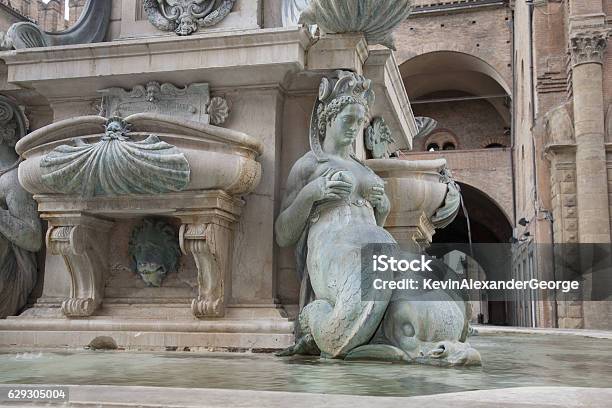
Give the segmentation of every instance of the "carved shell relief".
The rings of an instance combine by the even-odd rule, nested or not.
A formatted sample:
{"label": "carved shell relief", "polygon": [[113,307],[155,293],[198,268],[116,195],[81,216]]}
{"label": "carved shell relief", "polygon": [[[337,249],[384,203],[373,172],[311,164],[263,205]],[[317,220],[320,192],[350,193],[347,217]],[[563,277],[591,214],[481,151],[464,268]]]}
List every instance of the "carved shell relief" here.
{"label": "carved shell relief", "polygon": [[144,0],[144,9],[151,24],[163,31],[173,31],[178,35],[183,36],[190,35],[202,28],[210,27],[217,24],[230,14],[234,5],[237,0]]}
{"label": "carved shell relief", "polygon": [[154,134],[141,141],[133,141],[130,137],[130,125],[121,118],[113,117],[106,122],[105,133],[97,143],[89,144],[80,139],[76,139],[74,145],[61,145],[50,152],[41,160],[42,180],[44,184],[59,193],[86,197],[168,193],[180,191],[186,188],[190,180],[190,167],[185,155],[174,146],[162,141]]}
{"label": "carved shell relief", "polygon": [[322,33],[329,34],[352,33],[363,32],[369,45],[381,44],[395,50],[395,44],[393,32],[409,15],[414,1],[408,0],[353,0],[349,1],[327,0],[309,0],[306,8],[302,1],[293,1],[296,14],[300,12],[299,23],[310,25],[317,25]]}

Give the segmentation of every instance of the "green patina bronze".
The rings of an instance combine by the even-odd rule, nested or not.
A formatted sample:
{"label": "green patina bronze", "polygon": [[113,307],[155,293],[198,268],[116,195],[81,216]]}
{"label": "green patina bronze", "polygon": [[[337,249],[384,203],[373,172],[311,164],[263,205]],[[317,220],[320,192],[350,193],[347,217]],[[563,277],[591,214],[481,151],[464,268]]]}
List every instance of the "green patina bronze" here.
{"label": "green patina bronze", "polygon": [[132,270],[140,276],[147,286],[156,287],[160,287],[164,279],[168,273],[177,271],[181,254],[178,242],[178,234],[172,226],[163,220],[152,218],[147,218],[134,228],[129,244],[129,255],[132,262]]}
{"label": "green patina bronze", "polygon": [[155,194],[182,191],[190,182],[190,167],[185,155],[174,146],[162,141],[154,134],[141,141],[131,141],[129,124],[119,117],[113,117],[107,121],[105,134],[98,143],[88,144],[77,138],[74,145],[61,145],[45,156],[41,162],[42,178],[43,183],[59,193],[79,195],[83,197],[132,195],[143,194]]}
{"label": "green patina bronze", "polygon": [[480,365],[480,354],[465,342],[468,332],[469,309],[466,303],[452,293],[426,293],[416,296],[384,290],[377,293],[375,302],[362,299],[362,273],[361,250],[370,243],[388,244],[399,251],[395,239],[383,227],[390,210],[390,202],[385,192],[383,180],[353,155],[353,145],[357,137],[361,137],[374,99],[371,81],[349,72],[337,71],[335,78],[324,78],[321,84],[319,97],[313,112],[310,136],[311,150],[296,162],[290,173],[281,213],[276,222],[277,243],[283,247],[296,245],[299,271],[302,282],[301,308],[296,344],[280,355],[319,354],[324,357],[354,360],[412,361],[436,365]]}

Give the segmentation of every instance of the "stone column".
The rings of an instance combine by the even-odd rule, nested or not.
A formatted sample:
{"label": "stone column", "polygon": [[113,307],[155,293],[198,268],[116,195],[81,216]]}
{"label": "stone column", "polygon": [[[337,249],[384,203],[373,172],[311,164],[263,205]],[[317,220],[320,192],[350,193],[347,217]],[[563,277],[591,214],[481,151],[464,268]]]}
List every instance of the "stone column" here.
{"label": "stone column", "polygon": [[[579,29],[570,34],[573,74],[574,126],[577,149],[576,154],[578,229],[580,243],[610,243],[610,220],[608,182],[605,145],[605,111],[603,101],[603,60],[608,34],[606,30]],[[584,302],[582,303],[583,327],[589,329],[606,329],[610,327],[609,314],[612,310],[612,303],[589,301],[594,289],[600,282],[594,281],[594,277],[589,274],[583,283]],[[592,259],[581,260],[584,269]]]}
{"label": "stone column", "polygon": [[610,243],[610,226],[608,222],[601,222],[609,219],[609,210],[605,146],[604,141],[603,73],[602,72],[603,56],[606,45],[606,33],[597,31],[574,32],[570,39],[573,72],[572,76],[574,100],[574,128],[577,147],[576,156],[578,223],[579,243]]}

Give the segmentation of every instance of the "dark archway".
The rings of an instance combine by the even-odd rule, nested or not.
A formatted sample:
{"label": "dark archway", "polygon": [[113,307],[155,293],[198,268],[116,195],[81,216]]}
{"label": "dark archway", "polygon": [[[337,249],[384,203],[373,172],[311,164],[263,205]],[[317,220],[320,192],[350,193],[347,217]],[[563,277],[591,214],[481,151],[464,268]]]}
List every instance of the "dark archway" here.
{"label": "dark archway", "polygon": [[[501,209],[491,198],[481,191],[464,183],[460,183],[463,197],[470,223],[471,237],[474,245],[470,248],[469,241],[467,218],[462,210],[455,220],[445,229],[437,230],[433,238],[432,246],[428,251],[431,255],[441,258],[453,251],[463,252],[473,265],[481,270],[484,278],[488,280],[507,280],[511,278],[511,259],[510,242],[512,235],[512,227],[509,220]],[[481,316],[479,320],[486,324],[505,325],[509,323],[509,302],[499,300],[489,301],[487,294],[483,294],[481,300],[482,306],[478,309]]]}

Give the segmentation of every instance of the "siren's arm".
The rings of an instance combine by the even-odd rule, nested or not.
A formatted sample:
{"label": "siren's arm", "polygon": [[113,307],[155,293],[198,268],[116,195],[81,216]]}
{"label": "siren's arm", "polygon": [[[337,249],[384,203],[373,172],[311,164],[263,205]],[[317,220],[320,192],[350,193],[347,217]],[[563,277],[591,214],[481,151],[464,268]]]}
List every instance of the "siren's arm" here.
{"label": "siren's arm", "polygon": [[314,164],[302,157],[293,167],[288,178],[287,185],[287,191],[282,204],[282,210],[275,224],[276,239],[279,246],[284,247],[294,245],[299,239],[305,226],[316,198],[313,184],[309,182],[310,175],[314,172]]}
{"label": "siren's arm", "polygon": [[25,191],[18,182],[17,171],[15,170],[1,177],[0,188],[4,193],[8,210],[0,209],[0,233],[14,244],[28,251],[35,252],[39,251],[42,246],[42,229],[38,216],[36,203],[32,198],[29,193]]}

